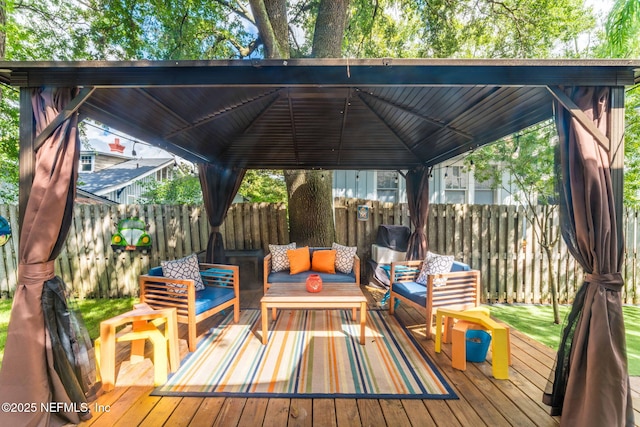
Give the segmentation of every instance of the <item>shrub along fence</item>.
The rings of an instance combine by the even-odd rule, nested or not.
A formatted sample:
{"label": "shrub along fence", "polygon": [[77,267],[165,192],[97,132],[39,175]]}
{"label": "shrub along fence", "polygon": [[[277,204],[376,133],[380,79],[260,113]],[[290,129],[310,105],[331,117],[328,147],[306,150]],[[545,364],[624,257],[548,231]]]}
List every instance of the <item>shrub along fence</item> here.
{"label": "shrub along fence", "polygon": [[[137,277],[163,261],[206,250],[209,227],[203,206],[120,205],[76,204],[73,222],[64,248],[56,263],[56,270],[76,297],[111,298],[138,294]],[[561,303],[571,302],[584,275],[560,238],[553,253],[551,264],[534,238],[534,228],[527,223],[521,207],[502,205],[431,205],[428,232],[431,251],[451,255],[481,271],[484,302],[550,303],[550,290],[546,274],[549,268],[554,271]],[[289,243],[286,204],[240,203],[232,206],[221,229],[226,250],[262,250],[267,253],[269,244]],[[371,244],[375,242],[379,224],[410,225],[408,205],[340,198],[335,200],[336,242],[357,247],[364,267],[371,254]],[[626,235],[626,255],[622,273],[625,280],[623,302],[635,304],[640,303],[640,285],[638,276],[640,235],[638,212],[626,209],[623,224]],[[147,255],[136,252],[114,253],[109,243],[119,219],[135,216],[147,222],[153,248]],[[16,206],[0,205],[0,214],[10,221],[14,236],[8,243],[0,248],[0,291],[3,297],[12,297],[17,282],[18,214]],[[358,206],[368,206],[368,220],[358,216]],[[559,233],[557,214],[548,233]],[[367,279],[368,268],[363,268],[363,280]]]}

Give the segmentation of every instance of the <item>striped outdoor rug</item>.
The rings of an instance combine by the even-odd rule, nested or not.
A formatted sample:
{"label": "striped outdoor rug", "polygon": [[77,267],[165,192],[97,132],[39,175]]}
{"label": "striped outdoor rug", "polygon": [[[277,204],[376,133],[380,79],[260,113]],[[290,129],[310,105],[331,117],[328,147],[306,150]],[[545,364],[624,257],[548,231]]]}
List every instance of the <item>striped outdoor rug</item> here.
{"label": "striped outdoor rug", "polygon": [[328,397],[449,399],[457,397],[435,366],[406,329],[392,316],[385,311],[368,311],[365,346],[359,345],[359,325],[351,320],[351,310],[279,310],[275,325],[270,319],[269,340],[266,346],[261,344],[261,318],[259,310],[243,310],[239,323],[233,323],[231,314],[202,341],[196,351],[186,358],[179,369],[166,384],[155,389],[152,395],[189,396],[286,397]]}

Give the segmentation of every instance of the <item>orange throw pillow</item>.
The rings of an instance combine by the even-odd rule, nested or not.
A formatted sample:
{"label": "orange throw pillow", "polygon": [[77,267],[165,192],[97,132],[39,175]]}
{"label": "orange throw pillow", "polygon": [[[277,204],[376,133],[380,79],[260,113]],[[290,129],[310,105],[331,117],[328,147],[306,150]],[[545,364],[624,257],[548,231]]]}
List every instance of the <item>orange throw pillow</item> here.
{"label": "orange throw pillow", "polygon": [[306,246],[301,248],[291,250],[287,250],[287,256],[289,260],[290,266],[290,274],[295,274],[303,272],[310,270],[311,267],[309,251],[309,247]]}
{"label": "orange throw pillow", "polygon": [[313,252],[312,263],[311,269],[317,272],[335,274],[335,268],[336,250],[318,250]]}

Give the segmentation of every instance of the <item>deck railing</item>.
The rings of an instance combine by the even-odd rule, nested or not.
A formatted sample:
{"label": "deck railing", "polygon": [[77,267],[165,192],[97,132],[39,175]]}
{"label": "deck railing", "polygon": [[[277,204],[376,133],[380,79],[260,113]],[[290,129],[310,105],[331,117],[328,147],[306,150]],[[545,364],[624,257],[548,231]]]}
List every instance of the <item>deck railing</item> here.
{"label": "deck railing", "polygon": [[[137,294],[137,276],[166,259],[173,259],[206,249],[209,227],[203,206],[122,205],[118,206],[77,204],[74,209],[74,219],[66,244],[56,262],[56,271],[68,285],[72,294],[78,297],[117,297]],[[550,289],[546,274],[550,267],[554,270],[561,303],[571,302],[583,276],[581,269],[570,254],[561,239],[554,249],[550,263],[534,237],[534,229],[525,219],[523,210],[517,206],[495,205],[431,205],[428,224],[430,251],[449,254],[481,271],[483,301],[500,302],[549,303]],[[221,229],[226,250],[268,250],[268,243],[284,244],[289,242],[286,204],[243,203],[232,206]],[[410,225],[408,205],[340,198],[335,200],[336,242],[358,247],[358,254],[365,265],[371,254],[371,244],[375,242],[379,224],[395,224]],[[633,304],[640,303],[640,261],[638,251],[640,244],[639,212],[627,209],[622,217],[627,249],[622,273],[624,278],[623,302]],[[114,253],[109,243],[119,218],[138,216],[147,222],[153,243],[149,254],[134,252]],[[17,282],[18,214],[16,206],[0,205],[0,214],[10,221],[15,236],[0,248],[0,292],[3,297],[12,297]],[[368,206],[368,220],[359,219],[358,206]],[[560,232],[556,216],[548,232],[553,234]]]}

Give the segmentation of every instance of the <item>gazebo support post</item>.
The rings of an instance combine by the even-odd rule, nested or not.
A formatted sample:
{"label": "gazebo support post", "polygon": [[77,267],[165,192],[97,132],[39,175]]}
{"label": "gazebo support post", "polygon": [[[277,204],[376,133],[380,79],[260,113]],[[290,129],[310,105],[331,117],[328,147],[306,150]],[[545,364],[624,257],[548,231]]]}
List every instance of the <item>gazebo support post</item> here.
{"label": "gazebo support post", "polygon": [[20,88],[20,105],[19,128],[19,226],[22,230],[24,216],[34,177],[35,171],[35,151],[34,147],[35,135],[35,127],[31,94],[31,88],[25,87]]}
{"label": "gazebo support post", "polygon": [[[624,150],[624,138],[625,116],[624,98],[625,96],[624,87],[619,86],[610,88],[610,125],[608,126],[609,132],[607,136],[609,140],[609,151],[612,186],[614,194],[614,204],[616,211],[616,218],[618,229],[618,235],[622,235],[620,232],[623,222],[623,204]],[[619,244],[624,246],[624,241],[620,241]]]}

